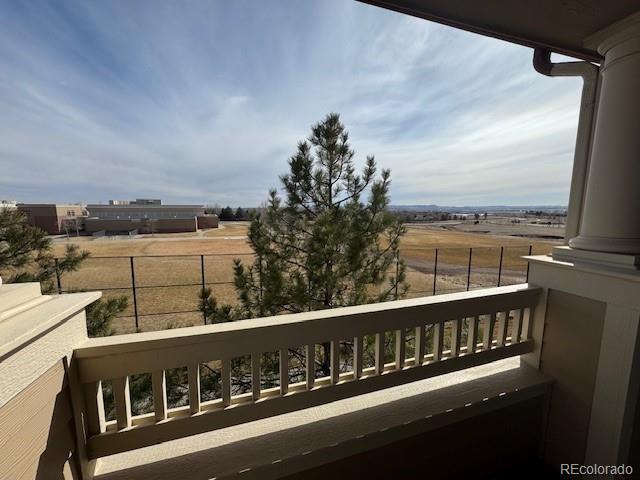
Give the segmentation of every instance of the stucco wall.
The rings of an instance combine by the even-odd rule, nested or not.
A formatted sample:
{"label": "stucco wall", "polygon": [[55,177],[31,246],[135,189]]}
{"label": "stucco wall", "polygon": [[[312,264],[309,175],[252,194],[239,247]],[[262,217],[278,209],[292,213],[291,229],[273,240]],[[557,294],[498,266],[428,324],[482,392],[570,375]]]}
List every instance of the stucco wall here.
{"label": "stucco wall", "polygon": [[545,449],[545,459],[551,464],[556,466],[565,463],[584,463],[585,453],[600,350],[606,305],[602,302],[555,290],[550,290],[548,300],[540,367],[543,372],[554,378],[554,384],[552,389]]}
{"label": "stucco wall", "polygon": [[76,437],[76,419],[73,415],[69,375],[66,367],[69,363],[74,349],[87,340],[86,319],[83,306],[98,295],[89,293],[44,297],[37,295],[25,296],[21,294],[33,284],[22,284],[22,290],[13,288],[11,292],[14,298],[22,297],[22,302],[14,305],[16,314],[11,314],[11,309],[3,310],[0,303],[0,312],[8,316],[0,324],[1,353],[0,362],[0,479],[79,479],[81,466]]}

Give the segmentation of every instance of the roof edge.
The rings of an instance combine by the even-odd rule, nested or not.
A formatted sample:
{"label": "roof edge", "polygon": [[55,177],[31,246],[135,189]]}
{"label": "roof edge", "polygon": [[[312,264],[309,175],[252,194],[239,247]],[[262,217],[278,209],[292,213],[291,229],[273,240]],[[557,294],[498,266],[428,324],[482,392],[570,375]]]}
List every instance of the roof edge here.
{"label": "roof edge", "polygon": [[578,49],[564,45],[554,45],[539,39],[525,38],[513,32],[499,32],[490,28],[472,24],[452,18],[446,18],[431,11],[419,10],[398,5],[397,2],[386,0],[356,0],[360,2],[420,18],[463,30],[532,48],[542,48],[550,50],[555,53],[561,54],[581,59],[589,62],[600,63],[603,61],[603,56],[587,47]]}

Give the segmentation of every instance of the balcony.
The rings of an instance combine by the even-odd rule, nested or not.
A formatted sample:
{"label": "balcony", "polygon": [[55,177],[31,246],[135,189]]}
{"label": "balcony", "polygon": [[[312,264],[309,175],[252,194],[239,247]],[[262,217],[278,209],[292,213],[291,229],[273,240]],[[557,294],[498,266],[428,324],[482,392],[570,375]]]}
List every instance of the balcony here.
{"label": "balcony", "polygon": [[[555,248],[552,256],[529,256],[529,284],[285,316],[100,339],[87,339],[84,307],[99,296],[98,292],[42,296],[38,284],[0,285],[0,473],[3,478],[127,479],[292,478],[405,478],[507,475],[519,479],[522,466],[540,462],[558,472],[567,464],[622,466],[615,475],[630,475],[640,464],[640,226],[638,187],[640,146],[636,132],[640,114],[637,80],[640,70],[640,15],[634,2],[620,2],[597,13],[585,13],[554,2],[534,2],[525,16],[508,2],[500,2],[488,9],[475,9],[473,2],[370,1],[390,8],[537,48],[536,67],[550,76],[581,75],[585,81],[569,208],[568,246]],[[289,349],[299,349],[306,365],[320,343],[329,355],[328,369],[319,377],[311,367],[293,381],[262,389],[260,355],[266,352],[278,352],[280,378],[290,378]],[[133,416],[130,388],[132,375],[151,375],[153,410]],[[166,372],[175,368],[187,368],[186,406],[168,408]],[[201,364],[213,361],[220,365],[220,398],[203,401]],[[248,357],[249,390],[234,388],[233,359]],[[550,63],[548,49],[601,63]],[[110,383],[116,418],[107,420],[103,389]],[[353,346],[346,360],[340,345],[347,341]]]}
{"label": "balcony", "polygon": [[[536,349],[532,336],[534,311],[541,298],[541,289],[526,284],[423,298],[164,331],[87,339],[82,308],[99,294],[95,293],[41,296],[37,284],[0,286],[3,300],[2,327],[3,351],[3,410],[16,415],[16,430],[42,429],[44,444],[38,468],[82,471],[86,478],[224,478],[243,472],[243,478],[277,478],[326,465],[438,429],[452,430],[462,422],[516,406],[516,415],[525,413],[517,408],[533,400],[539,409],[548,393],[551,379],[519,359]],[[305,359],[313,358],[317,344],[329,345],[330,371],[327,376],[317,375],[314,362],[305,362],[302,381],[290,383],[290,349],[300,347]],[[153,412],[132,416],[129,380],[132,375],[148,373],[152,377]],[[188,406],[168,408],[165,371],[184,367],[188,368]],[[220,365],[220,398],[203,402],[200,390],[200,365],[213,361]],[[280,378],[288,379],[275,388],[261,388],[261,353],[278,352]],[[250,355],[251,391],[238,393],[232,378],[232,360]],[[111,381],[116,419],[106,422],[103,389],[104,381]],[[65,411],[74,436],[55,438],[62,428],[57,423]],[[372,338],[373,365],[367,365],[366,338]],[[36,412],[49,411],[51,423],[38,424]],[[347,340],[353,346],[347,359],[339,344]],[[528,422],[528,432],[535,440],[539,432],[539,418],[534,430]],[[53,454],[59,441],[66,453],[60,457]],[[485,428],[490,438],[496,429],[487,419]]]}

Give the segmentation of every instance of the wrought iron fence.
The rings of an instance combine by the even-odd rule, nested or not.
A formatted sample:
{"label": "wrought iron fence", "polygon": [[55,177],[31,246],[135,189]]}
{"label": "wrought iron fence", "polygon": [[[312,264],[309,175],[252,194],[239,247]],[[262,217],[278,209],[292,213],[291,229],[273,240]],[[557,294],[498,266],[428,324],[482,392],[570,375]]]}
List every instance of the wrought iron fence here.
{"label": "wrought iron fence", "polygon": [[[89,257],[78,271],[56,276],[58,293],[82,290],[101,290],[106,298],[113,296],[126,295],[129,300],[129,306],[116,323],[116,332],[121,333],[192,325],[207,322],[198,306],[198,293],[205,287],[211,288],[218,299],[227,303],[233,303],[236,297],[233,284],[232,263],[234,258],[254,259],[251,253],[225,253],[223,254],[122,256]],[[391,273],[397,275],[399,262],[403,260],[407,267],[407,282],[410,286],[408,297],[431,295],[526,282],[529,274],[528,263],[521,257],[533,254],[534,245],[486,247],[407,248],[401,252]],[[541,250],[534,253],[548,253]]]}

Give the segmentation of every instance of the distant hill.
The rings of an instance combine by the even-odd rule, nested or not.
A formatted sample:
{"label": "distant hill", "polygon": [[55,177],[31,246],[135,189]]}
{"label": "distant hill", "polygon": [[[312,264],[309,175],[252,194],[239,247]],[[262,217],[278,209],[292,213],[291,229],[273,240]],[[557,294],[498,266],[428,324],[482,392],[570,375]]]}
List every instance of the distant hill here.
{"label": "distant hill", "polygon": [[488,213],[492,214],[503,213],[515,213],[529,211],[540,211],[550,213],[566,212],[567,207],[560,205],[534,205],[512,206],[491,205],[485,206],[445,206],[432,204],[430,205],[392,205],[388,208],[393,211],[418,212],[438,212],[461,213]]}

